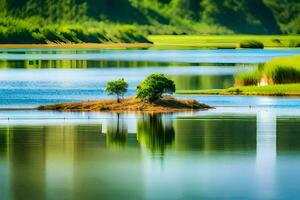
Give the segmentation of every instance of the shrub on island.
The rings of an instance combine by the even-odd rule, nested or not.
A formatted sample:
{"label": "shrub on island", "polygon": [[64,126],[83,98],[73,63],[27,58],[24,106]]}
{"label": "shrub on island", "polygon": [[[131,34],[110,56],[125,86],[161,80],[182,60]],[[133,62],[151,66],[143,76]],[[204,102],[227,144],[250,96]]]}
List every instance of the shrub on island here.
{"label": "shrub on island", "polygon": [[153,74],[149,76],[138,86],[137,91],[137,98],[142,100],[144,101],[153,102],[157,100],[161,99],[164,94],[172,94],[176,91],[176,87],[173,81],[168,78],[163,74]]}

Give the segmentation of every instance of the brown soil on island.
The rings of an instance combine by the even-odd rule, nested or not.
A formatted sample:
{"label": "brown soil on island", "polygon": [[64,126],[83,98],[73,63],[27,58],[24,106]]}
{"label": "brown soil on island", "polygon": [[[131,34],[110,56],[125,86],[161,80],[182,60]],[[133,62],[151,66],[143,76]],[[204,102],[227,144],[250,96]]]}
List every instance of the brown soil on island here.
{"label": "brown soil on island", "polygon": [[115,100],[101,100],[91,101],[72,103],[65,103],[57,104],[42,106],[38,107],[38,110],[50,110],[66,112],[175,112],[195,110],[203,110],[213,108],[205,104],[201,104],[195,100],[191,100],[177,99],[170,97],[165,97],[160,100],[153,103],[144,102],[138,99],[134,98],[129,98],[123,99],[120,104]]}

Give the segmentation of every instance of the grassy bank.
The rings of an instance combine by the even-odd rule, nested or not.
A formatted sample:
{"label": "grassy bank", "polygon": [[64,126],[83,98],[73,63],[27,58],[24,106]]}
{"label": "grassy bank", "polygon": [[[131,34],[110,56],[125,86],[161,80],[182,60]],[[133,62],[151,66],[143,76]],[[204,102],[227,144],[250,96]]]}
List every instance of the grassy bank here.
{"label": "grassy bank", "polygon": [[193,110],[206,109],[211,108],[205,104],[201,104],[194,100],[189,100],[175,99],[170,97],[166,97],[162,99],[153,103],[147,103],[135,98],[129,98],[122,100],[120,104],[115,100],[101,100],[84,102],[70,103],[64,103],[51,105],[41,106],[37,109],[42,110],[51,110],[69,112],[175,112]]}
{"label": "grassy bank", "polygon": [[259,42],[263,44],[265,48],[286,48],[297,47],[299,42],[300,47],[300,35],[291,35],[287,36],[281,35],[197,35],[183,35],[179,36],[167,35],[152,35],[147,38],[155,44],[154,48],[163,48],[178,47],[185,48],[189,47],[200,48],[239,48],[241,43],[248,41],[255,41]]}
{"label": "grassy bank", "polygon": [[291,83],[300,83],[300,57],[298,54],[297,56],[285,57],[275,58],[271,60],[256,70],[255,71],[238,74],[235,78],[236,84],[238,86],[260,85],[280,84]]}
{"label": "grassy bank", "polygon": [[178,91],[175,93],[180,94],[187,94],[192,95],[190,94],[205,95],[252,95],[273,96],[299,96],[300,98],[300,84],[281,84],[277,85],[259,86],[252,86],[234,87],[222,90],[188,90]]}
{"label": "grassy bank", "polygon": [[[97,31],[88,28],[85,30],[76,25],[68,25],[34,29],[32,30],[25,25],[21,32],[11,29],[7,32],[3,33],[0,29],[0,48],[81,48],[118,49],[135,48],[168,49],[235,49],[239,49],[241,46],[245,48],[295,48],[294,41],[300,41],[300,35],[287,36],[277,35],[271,35],[267,36],[261,35],[213,35],[209,36],[184,35],[153,35],[147,36],[147,33],[141,30],[137,31],[138,27],[136,26],[117,26],[112,28],[110,32],[106,32],[104,28],[104,24],[97,26],[103,26],[102,29],[97,29]],[[263,44],[261,46],[256,44]]]}
{"label": "grassy bank", "polygon": [[0,48],[5,49],[54,49],[52,48],[59,49],[110,49],[108,50],[114,49],[118,50],[135,49],[147,49],[149,48],[153,45],[149,43],[115,43],[108,42],[104,43],[81,43],[77,44],[71,43],[64,44],[66,43],[60,43],[40,44],[0,44]]}

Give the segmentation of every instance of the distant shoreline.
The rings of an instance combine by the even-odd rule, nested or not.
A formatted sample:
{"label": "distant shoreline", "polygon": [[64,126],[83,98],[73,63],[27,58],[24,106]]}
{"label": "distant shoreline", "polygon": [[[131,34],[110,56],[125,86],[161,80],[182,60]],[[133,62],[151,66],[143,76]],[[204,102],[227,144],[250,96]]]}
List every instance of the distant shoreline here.
{"label": "distant shoreline", "polygon": [[[21,48],[33,49],[37,48],[44,49],[49,49],[53,48],[62,49],[133,49],[137,48],[142,49],[146,49],[150,48],[156,50],[172,50],[201,49],[271,49],[300,49],[297,43],[295,46],[291,45],[294,42],[300,40],[300,35],[250,35],[234,34],[232,35],[151,35],[147,36],[148,43],[136,42],[130,42],[126,43],[118,42],[89,43],[65,43],[33,44],[6,44],[4,43],[0,44],[0,49],[23,49]],[[240,48],[240,43],[247,40],[251,40],[256,41],[263,43],[264,48],[254,48],[250,46],[248,47]]]}
{"label": "distant shoreline", "polygon": [[55,48],[60,49],[107,49],[118,49],[137,48],[148,48],[152,46],[154,44],[148,43],[90,43],[70,44],[60,43],[56,44],[52,43],[54,44],[0,44],[0,49],[51,49]]}

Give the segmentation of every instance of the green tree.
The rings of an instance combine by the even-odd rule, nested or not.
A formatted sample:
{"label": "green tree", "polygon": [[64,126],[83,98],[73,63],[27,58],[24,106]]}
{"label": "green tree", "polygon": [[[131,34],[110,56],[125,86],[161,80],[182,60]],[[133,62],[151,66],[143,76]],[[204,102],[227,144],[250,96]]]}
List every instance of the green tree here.
{"label": "green tree", "polygon": [[170,8],[171,6],[171,12],[172,16],[178,16],[189,19],[198,21],[199,20],[200,10],[201,9],[200,7],[201,1],[199,0],[172,0],[171,3]]}
{"label": "green tree", "polygon": [[126,93],[128,88],[128,83],[123,79],[125,78],[122,78],[115,81],[108,82],[106,87],[105,90],[108,94],[109,95],[116,95],[117,97],[117,102],[120,103],[120,98],[123,98],[125,94]]}
{"label": "green tree", "polygon": [[152,102],[158,100],[162,97],[163,94],[172,94],[175,92],[176,88],[174,82],[166,77],[164,74],[153,74],[149,76],[138,86],[137,91],[137,98],[138,98],[144,101],[148,101]]}

